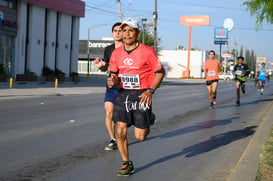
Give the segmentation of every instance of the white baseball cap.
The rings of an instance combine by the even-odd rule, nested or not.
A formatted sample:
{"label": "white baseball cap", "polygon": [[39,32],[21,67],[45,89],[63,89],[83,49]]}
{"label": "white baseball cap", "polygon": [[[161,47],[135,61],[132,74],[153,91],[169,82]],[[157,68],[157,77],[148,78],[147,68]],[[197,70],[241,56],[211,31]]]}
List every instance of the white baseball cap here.
{"label": "white baseball cap", "polygon": [[138,22],[131,18],[127,18],[129,19],[124,20],[121,25],[121,29],[125,26],[123,25],[127,25],[133,28],[138,29],[139,29],[139,27]]}

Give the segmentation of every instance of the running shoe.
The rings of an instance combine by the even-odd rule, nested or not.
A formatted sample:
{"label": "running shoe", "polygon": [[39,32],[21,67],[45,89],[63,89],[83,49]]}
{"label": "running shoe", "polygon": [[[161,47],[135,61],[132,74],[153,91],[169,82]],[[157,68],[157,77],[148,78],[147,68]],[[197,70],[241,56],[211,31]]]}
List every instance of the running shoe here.
{"label": "running shoe", "polygon": [[215,107],[214,103],[212,102],[211,101],[209,108],[214,109]]}
{"label": "running shoe", "polygon": [[240,100],[237,100],[236,103],[238,105],[240,105]]}
{"label": "running shoe", "polygon": [[123,164],[121,168],[118,172],[118,176],[129,176],[135,172],[134,165],[133,167],[133,162],[131,161],[125,161],[127,162],[123,162]]}
{"label": "running shoe", "polygon": [[259,93],[261,91],[259,87],[257,91]]}
{"label": "running shoe", "polygon": [[260,94],[263,95],[263,90],[262,88]]}
{"label": "running shoe", "polygon": [[151,116],[150,125],[153,125],[156,121],[156,117],[154,113],[152,111]]}
{"label": "running shoe", "polygon": [[213,104],[216,105],[216,99],[213,99]]}
{"label": "running shoe", "polygon": [[112,139],[111,140],[107,146],[106,146],[104,150],[107,151],[112,151],[117,149],[118,148],[116,142],[116,140]]}

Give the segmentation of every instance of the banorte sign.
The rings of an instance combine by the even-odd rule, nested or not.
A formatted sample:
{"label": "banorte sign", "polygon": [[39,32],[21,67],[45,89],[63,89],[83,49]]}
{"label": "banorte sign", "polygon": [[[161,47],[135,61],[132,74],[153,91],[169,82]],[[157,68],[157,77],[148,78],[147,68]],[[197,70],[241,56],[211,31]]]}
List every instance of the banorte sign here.
{"label": "banorte sign", "polygon": [[182,77],[190,77],[190,58],[191,40],[191,32],[192,26],[198,26],[209,25],[210,21],[210,17],[207,15],[203,15],[205,16],[181,16],[180,19],[180,24],[183,25],[187,25],[189,28],[188,45],[188,57],[187,66],[187,70],[182,72]]}
{"label": "banorte sign", "polygon": [[180,23],[181,25],[196,26],[209,25],[210,21],[210,17],[206,15],[202,16],[181,16],[180,19]]}

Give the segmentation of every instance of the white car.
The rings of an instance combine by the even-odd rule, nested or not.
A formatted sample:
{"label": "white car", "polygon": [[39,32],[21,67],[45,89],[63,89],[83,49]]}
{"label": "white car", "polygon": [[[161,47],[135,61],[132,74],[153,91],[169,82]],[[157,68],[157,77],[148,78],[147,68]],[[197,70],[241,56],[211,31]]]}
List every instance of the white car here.
{"label": "white car", "polygon": [[225,76],[225,73],[224,73],[220,75],[219,73],[219,79],[233,80],[235,78],[233,74],[231,72],[227,72]]}

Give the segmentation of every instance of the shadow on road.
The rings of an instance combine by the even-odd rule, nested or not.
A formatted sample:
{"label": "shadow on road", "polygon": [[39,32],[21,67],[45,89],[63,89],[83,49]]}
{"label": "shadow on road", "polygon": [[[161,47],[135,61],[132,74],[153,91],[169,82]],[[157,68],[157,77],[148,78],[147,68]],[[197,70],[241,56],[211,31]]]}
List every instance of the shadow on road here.
{"label": "shadow on road", "polygon": [[[254,104],[259,104],[260,103],[273,101],[273,98],[269,98],[271,99],[262,99],[254,101],[246,102],[241,103],[240,106],[244,106]],[[234,103],[235,104],[225,106],[221,106],[214,108],[217,109],[227,108],[237,106],[239,105],[237,105]]]}
{"label": "shadow on road", "polygon": [[154,165],[161,164],[159,163],[165,162],[180,156],[185,155],[185,157],[194,157],[194,156],[208,152],[231,143],[238,140],[243,139],[254,134],[255,132],[255,128],[258,126],[251,126],[245,128],[241,130],[230,131],[220,134],[211,137],[209,140],[195,144],[191,146],[185,148],[180,152],[169,155],[158,159],[154,161],[136,169],[137,173],[148,168]]}
{"label": "shadow on road", "polygon": [[[206,121],[199,123],[195,124],[195,125],[179,129],[167,132],[159,135],[149,137],[144,141],[147,141],[158,138],[163,139],[169,138],[185,134],[198,131],[208,129],[217,126],[223,126],[232,123],[232,120],[239,119],[238,115],[237,117],[232,117],[227,119],[217,120],[212,120]],[[140,142],[136,141],[131,143],[128,145],[132,145]]]}

